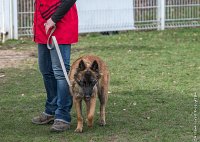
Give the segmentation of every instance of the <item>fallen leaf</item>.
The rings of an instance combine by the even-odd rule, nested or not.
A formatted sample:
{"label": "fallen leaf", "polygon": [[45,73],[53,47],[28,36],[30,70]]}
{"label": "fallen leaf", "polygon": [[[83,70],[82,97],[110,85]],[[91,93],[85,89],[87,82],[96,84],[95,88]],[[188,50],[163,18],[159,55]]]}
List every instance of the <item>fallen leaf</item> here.
{"label": "fallen leaf", "polygon": [[5,75],[0,75],[0,78],[5,77]]}

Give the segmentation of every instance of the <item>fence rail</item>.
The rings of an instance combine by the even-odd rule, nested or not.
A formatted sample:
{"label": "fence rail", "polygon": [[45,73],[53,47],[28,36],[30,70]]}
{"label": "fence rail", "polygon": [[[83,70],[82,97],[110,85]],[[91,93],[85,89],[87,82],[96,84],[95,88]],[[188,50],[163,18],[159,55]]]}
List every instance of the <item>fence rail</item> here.
{"label": "fence rail", "polygon": [[[133,12],[133,28],[137,30],[159,29],[172,28],[185,27],[189,27],[200,26],[200,0],[133,0],[133,5],[132,10],[127,10],[127,12]],[[34,5],[34,0],[18,0],[18,32],[19,36],[28,36],[32,35],[32,29]],[[89,26],[88,28],[87,26],[88,32],[92,32]],[[121,11],[120,10],[122,9],[116,9],[116,13]],[[105,24],[105,28],[109,28],[109,26]],[[121,25],[125,27],[128,25]],[[99,12],[103,14],[105,12]],[[111,25],[114,27],[117,25]],[[112,27],[110,27],[110,30],[112,30]],[[118,20],[122,20],[124,19],[120,19]],[[87,29],[86,31],[83,32],[87,32]],[[90,26],[90,24],[87,25]],[[118,29],[121,30],[123,29]]]}

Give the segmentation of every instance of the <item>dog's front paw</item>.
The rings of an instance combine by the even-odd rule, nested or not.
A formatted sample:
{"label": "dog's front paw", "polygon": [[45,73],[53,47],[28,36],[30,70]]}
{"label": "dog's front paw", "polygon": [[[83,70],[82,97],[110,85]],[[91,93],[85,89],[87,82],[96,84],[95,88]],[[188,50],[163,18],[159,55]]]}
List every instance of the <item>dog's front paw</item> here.
{"label": "dog's front paw", "polygon": [[103,120],[100,120],[99,125],[101,126],[105,126],[106,124],[107,123]]}
{"label": "dog's front paw", "polygon": [[86,125],[90,128],[94,127],[93,126],[93,123],[89,123]]}
{"label": "dog's front paw", "polygon": [[76,128],[75,132],[78,133],[82,133],[83,131],[83,129],[81,128]]}

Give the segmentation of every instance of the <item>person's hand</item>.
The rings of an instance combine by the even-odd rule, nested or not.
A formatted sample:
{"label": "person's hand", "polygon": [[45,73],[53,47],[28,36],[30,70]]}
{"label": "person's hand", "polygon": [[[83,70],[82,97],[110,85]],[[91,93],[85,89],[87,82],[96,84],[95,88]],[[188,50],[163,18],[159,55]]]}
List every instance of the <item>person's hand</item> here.
{"label": "person's hand", "polygon": [[50,28],[51,28],[56,24],[52,21],[51,17],[50,20],[49,18],[45,24],[44,23],[46,34],[48,34]]}

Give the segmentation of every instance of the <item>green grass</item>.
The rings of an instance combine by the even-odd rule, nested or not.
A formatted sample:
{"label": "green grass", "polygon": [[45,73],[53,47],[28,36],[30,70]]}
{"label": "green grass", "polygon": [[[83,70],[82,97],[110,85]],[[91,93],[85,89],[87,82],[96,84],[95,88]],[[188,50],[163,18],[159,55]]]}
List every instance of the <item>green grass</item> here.
{"label": "green grass", "polygon": [[[199,45],[200,41],[200,29],[196,28],[190,29],[169,30],[163,31],[135,32],[124,32],[117,35],[105,36],[98,34],[93,34],[81,36],[78,44],[73,46],[72,55],[72,61],[81,56],[87,54],[94,54],[99,56],[105,60],[108,64],[111,76],[109,100],[107,107],[107,125],[103,127],[98,126],[99,104],[97,104],[97,109],[95,117],[94,127],[90,129],[84,125],[84,133],[80,134],[73,133],[76,127],[76,115],[73,107],[72,114],[72,125],[69,131],[61,133],[52,133],[49,131],[50,125],[42,126],[33,125],[31,122],[32,117],[43,111],[45,99],[45,92],[42,80],[37,65],[14,69],[13,68],[1,69],[0,74],[4,74],[5,77],[0,78],[0,142],[43,142],[47,141],[58,142],[154,142],[188,142],[193,141],[194,136],[193,132],[195,124],[194,119],[194,95],[197,94],[198,103],[197,120],[198,137],[200,133],[199,128],[200,112],[199,114],[200,90],[200,49]],[[18,41],[8,43],[18,46],[24,45]],[[25,44],[30,44],[30,46],[35,46],[27,41]]]}

